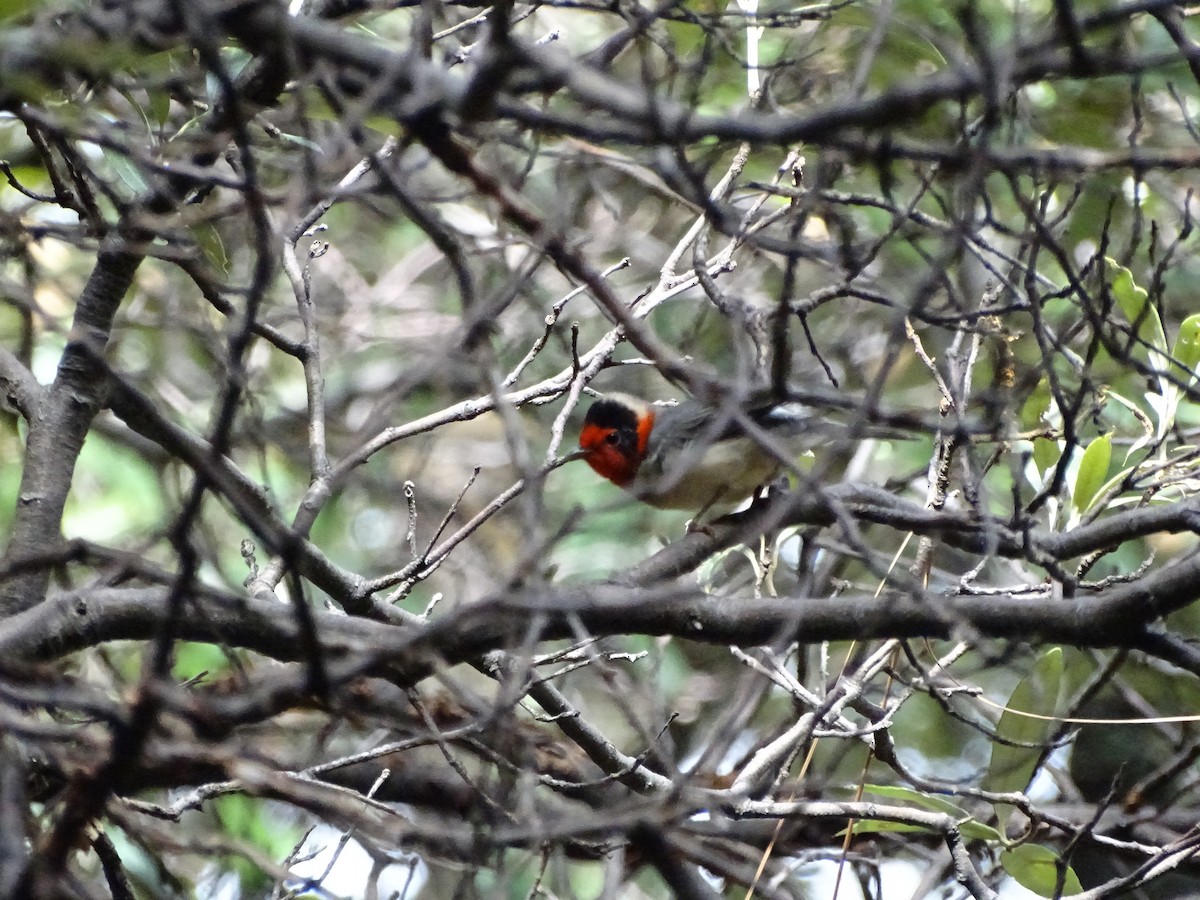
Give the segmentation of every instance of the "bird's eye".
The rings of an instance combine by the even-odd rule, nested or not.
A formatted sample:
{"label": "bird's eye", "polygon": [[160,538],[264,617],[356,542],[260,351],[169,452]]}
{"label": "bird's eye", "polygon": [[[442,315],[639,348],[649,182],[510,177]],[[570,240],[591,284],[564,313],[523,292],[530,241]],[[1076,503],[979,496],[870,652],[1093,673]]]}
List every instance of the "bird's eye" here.
{"label": "bird's eye", "polygon": [[617,444],[620,439],[619,435],[615,430],[605,437],[605,441],[609,444]]}

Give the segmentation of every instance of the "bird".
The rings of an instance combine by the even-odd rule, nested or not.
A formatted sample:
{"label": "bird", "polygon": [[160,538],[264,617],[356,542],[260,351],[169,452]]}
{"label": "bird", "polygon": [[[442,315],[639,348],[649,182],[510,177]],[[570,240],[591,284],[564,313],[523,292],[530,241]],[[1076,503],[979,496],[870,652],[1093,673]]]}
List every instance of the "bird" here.
{"label": "bird", "polygon": [[[785,465],[746,430],[741,419],[697,399],[688,399],[674,406],[655,406],[640,398],[621,393],[611,393],[593,403],[586,412],[579,435],[580,454],[595,472],[651,506],[666,509],[705,511],[736,506],[779,475]],[[807,408],[797,403],[779,403],[764,392],[752,392],[742,406],[747,419],[771,435],[794,436],[806,431],[828,438],[829,434]]]}

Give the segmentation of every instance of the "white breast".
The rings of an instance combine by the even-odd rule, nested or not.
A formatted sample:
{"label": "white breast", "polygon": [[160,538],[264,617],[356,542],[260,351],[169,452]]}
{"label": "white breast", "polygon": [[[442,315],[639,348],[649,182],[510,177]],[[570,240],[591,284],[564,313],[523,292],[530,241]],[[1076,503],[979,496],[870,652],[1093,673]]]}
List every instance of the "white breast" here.
{"label": "white breast", "polygon": [[645,465],[628,489],[642,500],[660,508],[695,510],[733,506],[748,498],[758,487],[772,480],[781,468],[777,461],[748,437],[718,442],[701,453],[699,448],[688,458],[675,458],[661,470]]}

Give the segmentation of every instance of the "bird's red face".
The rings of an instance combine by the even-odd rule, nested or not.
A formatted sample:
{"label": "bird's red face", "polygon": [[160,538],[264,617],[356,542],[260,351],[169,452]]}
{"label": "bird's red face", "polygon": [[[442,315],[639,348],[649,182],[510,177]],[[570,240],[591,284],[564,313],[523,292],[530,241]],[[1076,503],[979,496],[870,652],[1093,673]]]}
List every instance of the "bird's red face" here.
{"label": "bird's red face", "polygon": [[579,444],[584,453],[584,458],[595,472],[621,487],[632,482],[645,456],[648,442],[654,423],[654,413],[650,409],[641,414],[621,401],[607,399],[598,401],[588,409],[580,434]]}

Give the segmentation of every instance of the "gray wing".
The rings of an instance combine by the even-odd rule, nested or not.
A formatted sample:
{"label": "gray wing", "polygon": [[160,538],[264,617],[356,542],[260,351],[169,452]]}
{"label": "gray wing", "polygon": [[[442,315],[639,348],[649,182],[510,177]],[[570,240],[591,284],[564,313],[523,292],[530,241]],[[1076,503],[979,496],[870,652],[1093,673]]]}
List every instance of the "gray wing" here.
{"label": "gray wing", "polygon": [[[702,452],[702,448],[717,442],[744,438],[751,439],[740,419],[723,410],[693,402],[677,406],[656,408],[656,423],[640,472],[651,477],[663,474],[664,461],[675,459],[682,447],[695,445],[697,452]],[[809,408],[799,403],[764,403],[760,402],[750,404],[746,412],[750,421],[768,431],[786,436],[801,433],[820,421]]]}
{"label": "gray wing", "polygon": [[[651,478],[664,475],[664,463],[677,458],[681,447],[695,445],[695,452],[702,452],[701,448],[719,441],[735,441],[740,438],[755,443],[740,420],[726,411],[696,403],[686,403],[679,406],[656,408],[656,424],[640,473]],[[789,445],[798,450],[809,449],[847,437],[893,439],[911,437],[897,430],[865,424],[855,427],[816,412],[813,408],[796,401],[788,401],[783,403],[763,402],[760,396],[754,396],[747,405],[746,414],[749,420],[766,431],[784,438],[791,438]]]}

